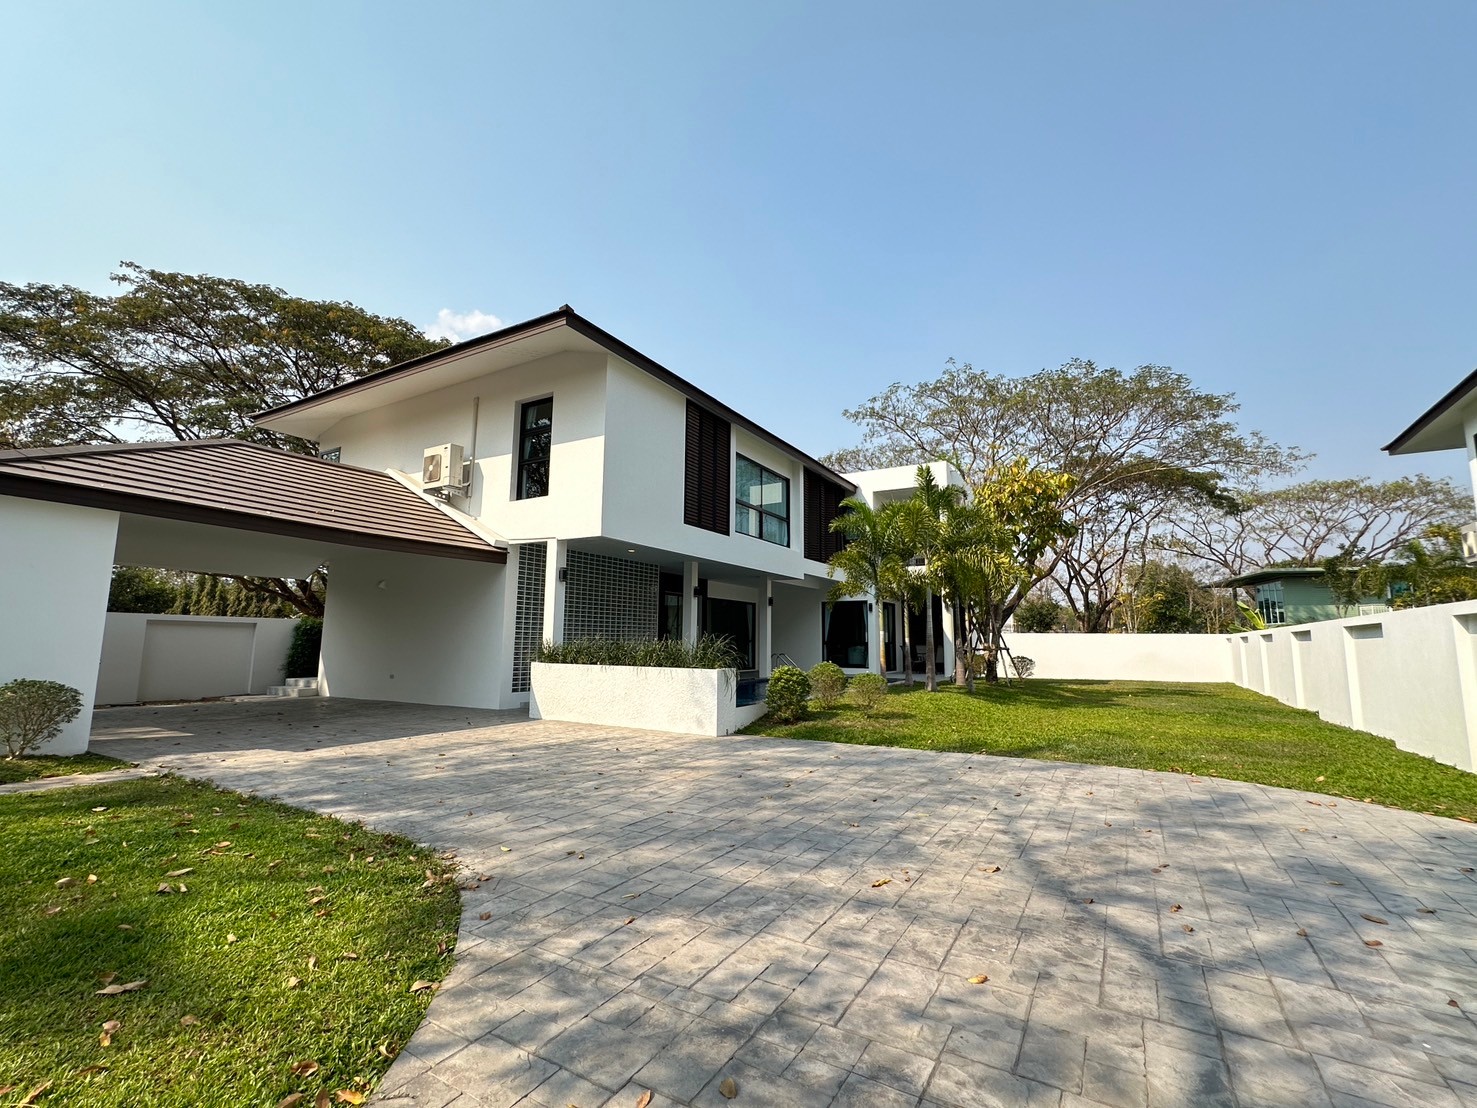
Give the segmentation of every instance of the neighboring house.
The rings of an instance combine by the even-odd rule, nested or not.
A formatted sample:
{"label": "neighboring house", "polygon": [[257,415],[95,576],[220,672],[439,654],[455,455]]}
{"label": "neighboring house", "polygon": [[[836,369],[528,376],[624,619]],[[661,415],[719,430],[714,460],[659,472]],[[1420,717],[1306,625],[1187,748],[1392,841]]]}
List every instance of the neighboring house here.
{"label": "neighboring house", "polygon": [[[808,667],[829,656],[854,670],[900,667],[899,637],[877,649],[865,599],[827,607],[828,561],[841,539],[829,529],[843,499],[856,494],[876,503],[912,492],[912,468],[842,475],[566,308],[395,366],[257,416],[258,426],[316,442],[321,458],[288,455],[236,441],[0,453],[0,605],[0,680],[19,675],[65,679],[90,695],[95,684],[108,575],[114,562],[240,575],[304,576],[321,563],[330,566],[320,679],[324,695],[508,708],[528,699],[530,662],[539,642],[595,636],[694,638],[705,631],[730,636],[742,655],[744,676],[760,680],[781,660]],[[950,622],[941,611],[939,664],[952,665]]]}
{"label": "neighboring house", "polygon": [[1315,567],[1282,567],[1253,570],[1217,583],[1215,587],[1247,590],[1253,597],[1256,610],[1267,626],[1309,623],[1389,610],[1388,597],[1365,596],[1356,608],[1342,607],[1336,602],[1322,569]]}
{"label": "neighboring house", "polygon": [[[1382,449],[1393,455],[1404,455],[1443,450],[1461,449],[1465,451],[1475,499],[1477,499],[1477,370],[1465,378]],[[1463,551],[1468,564],[1477,564],[1477,523],[1463,528]]]}

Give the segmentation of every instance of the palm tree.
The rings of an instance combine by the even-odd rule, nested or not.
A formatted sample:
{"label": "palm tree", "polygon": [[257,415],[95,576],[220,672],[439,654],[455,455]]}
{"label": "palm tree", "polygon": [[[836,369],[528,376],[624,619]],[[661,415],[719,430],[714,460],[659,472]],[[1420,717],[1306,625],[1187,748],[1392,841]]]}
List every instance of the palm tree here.
{"label": "palm tree", "polygon": [[[917,470],[915,491],[912,498],[904,504],[900,517],[900,530],[912,553],[924,559],[924,571],[919,575],[923,588],[923,607],[925,618],[925,646],[926,686],[930,692],[938,690],[934,663],[936,634],[933,615],[933,598],[935,579],[930,567],[941,555],[947,514],[962,503],[962,490],[951,486],[939,486],[929,465],[920,465]],[[908,672],[911,678],[911,659]]]}
{"label": "palm tree", "polygon": [[876,597],[876,644],[877,672],[885,674],[885,619],[881,601],[893,594],[898,567],[902,560],[898,556],[898,504],[889,504],[875,509],[861,498],[851,497],[841,502],[841,512],[830,524],[831,530],[845,536],[848,544],[830,558],[828,571],[833,579],[840,575],[833,585],[829,597],[830,603],[845,597],[869,595]]}

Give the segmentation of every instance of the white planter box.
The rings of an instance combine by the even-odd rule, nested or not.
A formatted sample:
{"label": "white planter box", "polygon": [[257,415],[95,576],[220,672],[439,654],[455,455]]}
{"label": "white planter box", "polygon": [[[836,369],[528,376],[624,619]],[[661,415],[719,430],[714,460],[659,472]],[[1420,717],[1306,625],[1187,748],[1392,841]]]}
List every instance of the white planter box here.
{"label": "white planter box", "polygon": [[764,714],[764,703],[736,708],[737,675],[733,669],[724,670],[532,663],[529,714],[533,718],[712,736],[729,735]]}

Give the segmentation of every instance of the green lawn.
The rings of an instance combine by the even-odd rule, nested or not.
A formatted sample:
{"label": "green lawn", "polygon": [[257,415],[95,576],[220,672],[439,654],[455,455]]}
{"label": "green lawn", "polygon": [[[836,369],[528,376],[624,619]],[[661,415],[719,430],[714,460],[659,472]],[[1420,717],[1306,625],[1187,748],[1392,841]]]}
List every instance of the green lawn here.
{"label": "green lawn", "polygon": [[125,768],[130,764],[104,755],[86,753],[75,756],[28,756],[12,759],[0,758],[0,784],[77,774],[90,774]]}
{"label": "green lawn", "polygon": [[[460,913],[455,880],[447,876],[425,889],[428,869],[441,878],[449,864],[406,841],[274,803],[167,777],[0,798],[0,1091],[0,1104],[16,1104],[45,1082],[42,1105],[275,1105],[291,1093],[304,1092],[304,1108],[323,1090],[337,1105],[367,1091],[414,1031],[432,994],[411,986],[445,975]],[[97,996],[99,990],[145,981],[135,990]]]}
{"label": "green lawn", "polygon": [[1192,773],[1294,788],[1471,820],[1477,818],[1477,776],[1398,749],[1390,741],[1323,722],[1317,716],[1232,685],[1034,680],[980,688],[973,696],[948,685],[936,694],[896,687],[872,716],[848,702],[833,710],[812,710],[809,719],[785,726],[762,719],[745,732],[793,738],[1011,756]]}

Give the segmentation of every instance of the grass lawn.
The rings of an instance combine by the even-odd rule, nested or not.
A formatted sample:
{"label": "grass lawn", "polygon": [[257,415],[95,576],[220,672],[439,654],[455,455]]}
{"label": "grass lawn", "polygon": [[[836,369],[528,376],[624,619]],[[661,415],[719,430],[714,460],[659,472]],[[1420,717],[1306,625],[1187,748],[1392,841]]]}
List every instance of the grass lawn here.
{"label": "grass lawn", "polygon": [[97,754],[86,753],[75,756],[28,756],[12,759],[0,758],[0,784],[5,784],[36,779],[78,774],[90,774],[125,768],[131,763]]}
{"label": "grass lawn", "polygon": [[[335,1103],[358,1103],[417,1027],[432,993],[410,987],[445,975],[459,917],[459,898],[453,878],[423,888],[428,869],[441,876],[447,864],[413,843],[271,802],[167,777],[0,798],[0,1091],[0,1104],[17,1103],[42,1084],[39,1105],[275,1105],[291,1093],[303,1092],[305,1108],[324,1090]],[[145,985],[109,996],[97,992],[138,982]]]}
{"label": "grass lawn", "polygon": [[833,710],[812,710],[809,719],[788,726],[760,720],[745,733],[815,740],[989,754],[1191,773],[1294,788],[1471,820],[1477,818],[1477,775],[1396,748],[1389,740],[1323,722],[1314,713],[1290,708],[1272,699],[1232,685],[1034,680],[980,689],[972,695],[948,685],[936,694],[896,687],[872,716],[848,702]]}

